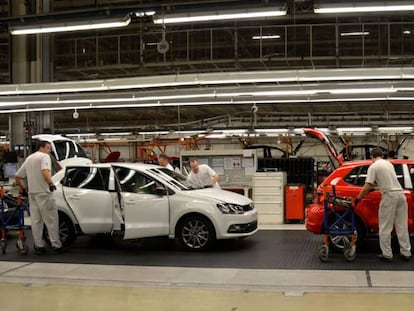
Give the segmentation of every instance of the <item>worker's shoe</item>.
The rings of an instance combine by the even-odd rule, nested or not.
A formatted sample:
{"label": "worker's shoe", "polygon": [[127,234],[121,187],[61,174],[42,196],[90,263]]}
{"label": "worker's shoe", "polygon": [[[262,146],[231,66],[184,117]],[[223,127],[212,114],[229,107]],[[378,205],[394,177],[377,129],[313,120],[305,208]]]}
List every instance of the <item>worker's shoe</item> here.
{"label": "worker's shoe", "polygon": [[45,247],[38,247],[34,246],[34,251],[36,255],[43,255],[47,253],[47,251]]}
{"label": "worker's shoe", "polygon": [[51,249],[51,253],[54,254],[62,254],[64,251],[63,247],[52,247]]}
{"label": "worker's shoe", "polygon": [[382,254],[377,254],[377,258],[384,262],[392,262],[393,260],[392,256],[390,259],[390,257],[386,257]]}
{"label": "worker's shoe", "polygon": [[408,256],[401,254],[400,253],[399,257],[401,260],[409,262],[407,261],[410,261],[411,257],[412,256]]}

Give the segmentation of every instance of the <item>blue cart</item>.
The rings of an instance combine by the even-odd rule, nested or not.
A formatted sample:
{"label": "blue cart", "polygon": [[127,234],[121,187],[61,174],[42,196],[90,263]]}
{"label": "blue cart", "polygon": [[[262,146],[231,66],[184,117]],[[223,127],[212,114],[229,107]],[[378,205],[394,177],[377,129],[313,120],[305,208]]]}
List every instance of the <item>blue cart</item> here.
{"label": "blue cart", "polygon": [[29,212],[29,205],[27,201],[20,196],[15,196],[9,192],[5,192],[2,185],[0,188],[0,216],[1,234],[0,247],[2,254],[6,254],[7,244],[7,233],[11,231],[17,231],[17,237],[16,246],[18,253],[24,255],[28,253],[29,249],[25,242],[26,242],[25,230],[31,229],[31,226],[25,225],[24,222],[24,213],[25,211]]}
{"label": "blue cart", "polygon": [[356,243],[357,237],[355,223],[355,216],[354,211],[355,203],[353,198],[336,196],[335,185],[332,185],[332,193],[324,192],[324,198],[323,202],[324,206],[324,232],[323,244],[319,249],[319,259],[323,262],[327,262],[329,255],[329,242],[331,236],[349,236],[350,243],[344,247],[344,256],[347,261],[354,261],[356,257]]}

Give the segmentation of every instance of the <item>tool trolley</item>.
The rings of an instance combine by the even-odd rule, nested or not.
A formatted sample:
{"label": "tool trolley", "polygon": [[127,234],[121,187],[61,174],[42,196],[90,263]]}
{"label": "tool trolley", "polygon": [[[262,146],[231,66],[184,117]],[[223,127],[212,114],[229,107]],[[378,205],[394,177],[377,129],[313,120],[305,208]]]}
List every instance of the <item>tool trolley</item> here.
{"label": "tool trolley", "polygon": [[354,261],[356,257],[356,244],[357,236],[356,232],[354,208],[355,204],[354,198],[337,196],[335,189],[335,185],[332,185],[332,193],[328,193],[325,189],[323,202],[324,206],[324,231],[323,244],[319,249],[319,259],[323,262],[327,262],[329,255],[329,242],[331,236],[349,236],[350,243],[344,246],[344,250],[343,255],[347,261]]}
{"label": "tool trolley", "polygon": [[16,196],[8,192],[5,192],[3,185],[0,188],[0,214],[1,234],[0,247],[2,254],[6,254],[7,244],[7,233],[10,231],[17,231],[17,237],[16,246],[18,253],[24,255],[28,253],[29,249],[25,242],[26,242],[25,230],[29,230],[31,227],[24,224],[24,213],[26,210],[29,214],[29,205],[26,199],[25,199],[20,196]]}

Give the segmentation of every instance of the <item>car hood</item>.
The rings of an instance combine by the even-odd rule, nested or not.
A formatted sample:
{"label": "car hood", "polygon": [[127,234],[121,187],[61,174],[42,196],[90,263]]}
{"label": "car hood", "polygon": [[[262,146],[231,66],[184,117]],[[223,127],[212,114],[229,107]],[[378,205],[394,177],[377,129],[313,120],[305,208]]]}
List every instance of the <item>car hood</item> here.
{"label": "car hood", "polygon": [[320,130],[315,128],[304,128],[303,130],[305,134],[309,137],[317,139],[323,144],[325,148],[329,155],[336,159],[336,160],[340,166],[344,161],[343,156],[343,155],[337,151],[337,149],[334,143],[331,139],[330,137]]}
{"label": "car hood", "polygon": [[195,196],[205,198],[213,199],[219,201],[241,205],[246,205],[252,203],[252,200],[251,200],[247,197],[236,193],[224,190],[217,188],[206,188],[204,189],[193,190],[185,191],[188,193]]}

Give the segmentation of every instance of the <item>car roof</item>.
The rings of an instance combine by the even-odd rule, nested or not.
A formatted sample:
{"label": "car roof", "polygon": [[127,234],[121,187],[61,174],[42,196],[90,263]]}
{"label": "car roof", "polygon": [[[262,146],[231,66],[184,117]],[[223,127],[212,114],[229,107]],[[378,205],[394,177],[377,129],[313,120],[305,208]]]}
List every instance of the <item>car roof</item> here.
{"label": "car roof", "polygon": [[68,167],[109,167],[113,165],[129,168],[133,169],[146,170],[154,168],[161,168],[161,167],[157,165],[141,163],[137,162],[132,163],[128,162],[114,162],[112,163],[94,163],[88,164],[72,165],[68,165]]}
{"label": "car roof", "polygon": [[65,137],[61,135],[53,134],[38,134],[32,136],[32,139],[42,140],[49,141],[63,141],[61,140],[68,141],[73,141],[72,139]]}
{"label": "car roof", "polygon": [[[348,161],[343,163],[340,167],[356,166],[360,165],[364,165],[371,164],[372,162],[372,160],[357,160],[353,161]],[[414,160],[408,159],[389,159],[390,162],[394,164],[409,164],[414,165]]]}

